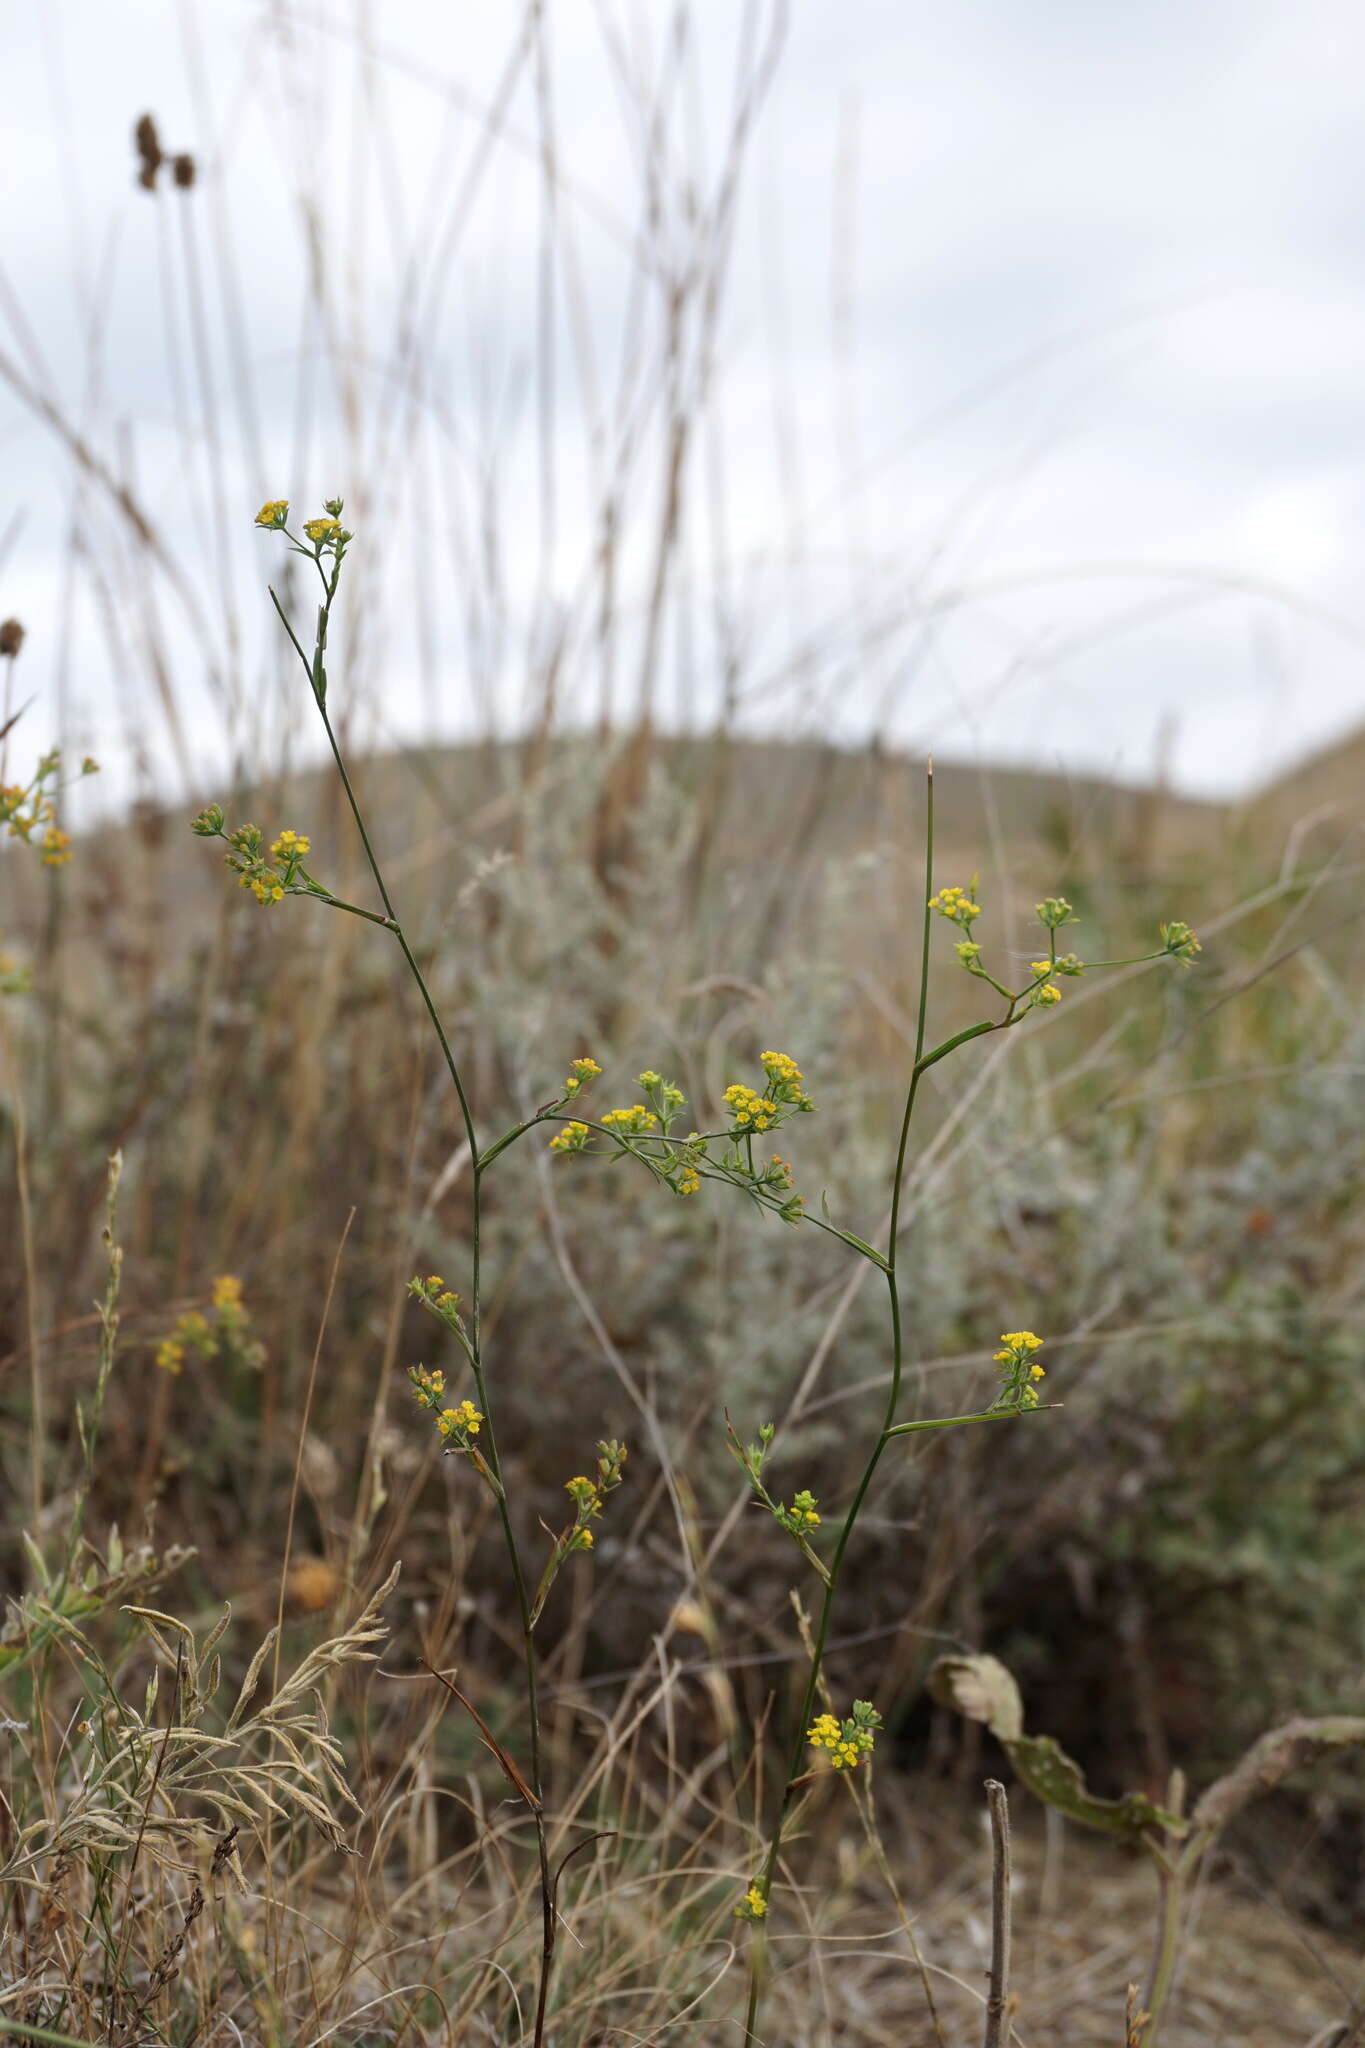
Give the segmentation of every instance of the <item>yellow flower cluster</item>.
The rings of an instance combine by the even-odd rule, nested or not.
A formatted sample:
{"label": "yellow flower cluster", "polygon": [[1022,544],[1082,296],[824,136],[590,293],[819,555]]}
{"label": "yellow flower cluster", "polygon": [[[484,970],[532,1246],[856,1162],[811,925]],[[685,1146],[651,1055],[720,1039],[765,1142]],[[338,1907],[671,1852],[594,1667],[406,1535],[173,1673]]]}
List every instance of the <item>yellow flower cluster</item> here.
{"label": "yellow flower cluster", "polygon": [[[472,1439],[477,1436],[485,1417],[472,1401],[466,1399],[453,1406],[444,1405],[446,1396],[446,1380],[443,1372],[419,1366],[408,1370],[408,1377],[418,1404],[434,1413],[440,1438],[449,1446],[469,1454],[478,1462],[479,1454],[473,1450]],[[425,1288],[435,1289],[438,1295],[443,1286],[439,1276],[433,1276],[429,1282],[414,1281],[409,1288],[422,1299],[429,1300]],[[438,1300],[431,1300],[427,1304],[437,1308]]]}
{"label": "yellow flower cluster", "polygon": [[658,1129],[658,1117],[641,1103],[627,1108],[619,1108],[606,1112],[601,1120],[604,1127],[619,1135],[644,1135]]}
{"label": "yellow flower cluster", "polygon": [[755,1090],[743,1084],[735,1083],[725,1089],[723,1099],[731,1111],[733,1127],[741,1131],[765,1131],[770,1127],[778,1113],[778,1105],[768,1097],[759,1095]]}
{"label": "yellow flower cluster", "polygon": [[459,1327],[460,1320],[458,1313],[461,1298],[456,1293],[448,1289],[444,1280],[439,1274],[433,1274],[424,1279],[416,1278],[409,1283],[409,1293],[453,1327]]}
{"label": "yellow flower cluster", "polygon": [[699,1173],[694,1165],[687,1165],[682,1171],[676,1185],[676,1191],[681,1196],[691,1196],[699,1191],[701,1183]]}
{"label": "yellow flower cluster", "polygon": [[1035,984],[1030,994],[1029,1006],[1051,1005],[1061,1000],[1061,991],[1050,978],[1054,970],[1051,959],[1039,959],[1030,962],[1030,971]]}
{"label": "yellow flower cluster", "polygon": [[562,1558],[578,1550],[588,1551],[594,1547],[594,1536],[589,1523],[601,1517],[603,1497],[621,1484],[627,1452],[625,1445],[612,1438],[598,1443],[597,1476],[576,1475],[564,1484],[574,1504],[575,1516],[573,1527],[558,1541],[556,1555]]}
{"label": "yellow flower cluster", "polygon": [[571,1062],[571,1071],[564,1081],[564,1092],[567,1097],[575,1094],[592,1079],[600,1076],[602,1069],[594,1059],[585,1056]]}
{"label": "yellow flower cluster", "polygon": [[1043,1346],[1043,1341],[1034,1332],[1022,1330],[1002,1334],[1000,1340],[1002,1348],[994,1354],[994,1362],[1000,1368],[1002,1383],[996,1406],[1012,1404],[1019,1408],[1037,1407],[1038,1399],[1035,1383],[1047,1375],[1045,1369],[1037,1362],[1035,1355]]}
{"label": "yellow flower cluster", "polygon": [[[302,530],[317,555],[331,549],[340,563],[346,544],[354,537],[341,525],[342,499],[327,500],[322,515],[305,521]],[[289,500],[270,500],[265,503],[255,517],[255,525],[268,530],[284,531],[288,540],[297,551],[307,554],[308,550],[288,530]]]}
{"label": "yellow flower cluster", "polygon": [[1017,1331],[1009,1333],[1002,1333],[1000,1341],[1006,1349],[995,1355],[998,1363],[1016,1352],[1032,1354],[1043,1347],[1043,1341],[1030,1331]]}
{"label": "yellow flower cluster", "polygon": [[784,1120],[795,1111],[809,1112],[814,1106],[804,1089],[804,1078],[796,1062],[787,1054],[768,1049],[760,1056],[767,1084],[763,1093],[738,1082],[725,1089],[723,1099],[731,1113],[732,1127],[738,1133],[761,1132]]}
{"label": "yellow flower cluster", "polygon": [[[8,835],[38,847],[42,864],[54,868],[66,865],[72,857],[70,836],[55,824],[55,796],[61,786],[61,750],[54,749],[40,759],[31,783],[0,786],[0,825],[6,828]],[[84,776],[97,772],[97,764],[87,757],[82,763],[80,774]]]}
{"label": "yellow flower cluster", "polygon": [[743,1898],[733,1911],[737,1917],[753,1921],[760,1921],[766,1917],[768,1912],[768,1900],[757,1882],[749,1887]]}
{"label": "yellow flower cluster", "polygon": [[213,1280],[210,1301],[212,1319],[195,1309],[180,1316],[171,1333],[159,1342],[154,1356],[157,1367],[179,1377],[191,1355],[206,1365],[231,1365],[238,1362],[257,1370],[264,1364],[264,1347],[250,1338],[249,1318],[242,1299],[242,1283],[233,1275],[223,1275]]}
{"label": "yellow flower cluster", "polygon": [[439,1412],[438,1429],[442,1438],[462,1444],[478,1434],[485,1416],[466,1398],[456,1407],[447,1408]]}
{"label": "yellow flower cluster", "polygon": [[287,893],[323,894],[301,864],[311,849],[311,840],[288,827],[272,841],[267,859],[263,832],[253,824],[246,824],[227,832],[222,806],[213,803],[192,821],[191,828],[198,836],[223,838],[229,847],[225,863],[239,876],[239,886],[250,891],[262,906],[280,902]]}
{"label": "yellow flower cluster", "polygon": [[928,907],[950,921],[967,930],[971,924],[981,913],[981,906],[975,900],[976,883],[974,878],[969,890],[954,886],[942,888],[928,900]]}
{"label": "yellow flower cluster", "polygon": [[567,1549],[591,1550],[594,1542],[593,1533],[587,1521],[601,1516],[601,1498],[598,1486],[586,1476],[579,1475],[566,1482],[565,1489],[574,1501],[576,1510],[576,1526],[567,1541]]}
{"label": "yellow flower cluster", "polygon": [[791,1533],[798,1536],[805,1536],[821,1524],[822,1518],[818,1512],[816,1499],[807,1488],[795,1493],[791,1507],[779,1506],[774,1511],[778,1522]]}
{"label": "yellow flower cluster", "polygon": [[855,1701],[852,1715],[841,1723],[835,1716],[827,1712],[820,1715],[808,1730],[807,1741],[814,1749],[827,1751],[836,1770],[856,1769],[863,1757],[872,1753],[875,1743],[875,1732],[880,1726],[880,1715],[865,1701]]}
{"label": "yellow flower cluster", "polygon": [[561,1153],[582,1152],[585,1148],[591,1135],[589,1124],[577,1120],[568,1121],[561,1131],[549,1141],[549,1149]]}

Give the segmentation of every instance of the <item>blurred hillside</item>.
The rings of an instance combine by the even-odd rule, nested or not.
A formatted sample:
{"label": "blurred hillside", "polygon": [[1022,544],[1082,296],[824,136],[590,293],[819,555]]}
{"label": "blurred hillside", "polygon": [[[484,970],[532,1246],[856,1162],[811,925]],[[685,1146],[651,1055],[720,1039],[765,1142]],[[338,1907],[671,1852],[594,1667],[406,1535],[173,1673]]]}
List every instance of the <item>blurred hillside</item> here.
{"label": "blurred hillside", "polygon": [[[1060,1737],[1098,1791],[1164,1793],[1176,1766],[1197,1790],[1271,1724],[1362,1707],[1365,1456],[1358,1333],[1365,1318],[1365,1070],[1358,813],[1320,807],[1333,765],[1236,810],[1076,779],[938,766],[939,881],[978,871],[989,957],[1020,981],[1037,946],[1033,902],[1059,888],[1081,913],[1074,940],[1092,960],[1150,950],[1159,921],[1182,915],[1201,930],[1200,958],[1070,982],[1059,1011],[932,1069],[902,1216],[908,1416],[972,1412],[991,1398],[1000,1329],[1043,1331],[1057,1411],[1011,1436],[951,1430],[885,1462],[830,1655],[832,1685],[879,1700],[888,1725],[881,1806],[914,1814],[895,1834],[904,1880],[930,1901],[936,1956],[977,1968],[954,1801],[998,1765],[980,1730],[929,1704],[924,1676],[944,1647],[989,1648],[1018,1673],[1031,1727]],[[121,1148],[122,1322],[89,1523],[188,1550],[154,1598],[203,1631],[231,1601],[238,1639],[260,1638],[284,1600],[286,1657],[299,1657],[401,1562],[385,1669],[452,1668],[493,1729],[519,1740],[518,1665],[502,1557],[485,1504],[415,1414],[404,1367],[453,1363],[405,1291],[414,1270],[469,1285],[469,1157],[444,1075],[384,931],[304,901],[260,909],[188,828],[186,810],[153,809],[90,839],[57,871],[3,856],[7,927],[35,980],[0,1013],[10,1109],[0,1141],[0,1475],[7,1521],[0,1589],[16,1597],[26,1571],[21,1529],[58,1542],[80,1483],[76,1415],[96,1376],[106,1156]],[[700,1124],[769,1045],[797,1055],[817,1106],[787,1145],[810,1212],[878,1238],[917,1003],[924,785],[918,765],[881,753],[734,742],[541,737],[523,743],[361,760],[355,778],[487,1140],[556,1093],[568,1059],[590,1050],[604,1066],[598,1108],[634,1101],[646,1065],[678,1079]],[[553,1160],[539,1132],[502,1156],[486,1184],[483,1301],[503,1469],[532,1545],[601,1434],[630,1443],[627,1487],[542,1625],[554,1786],[568,1788],[605,1711],[633,1720],[628,1782],[651,1831],[663,1736],[631,1703],[664,1656],[684,1710],[667,1735],[690,1831],[694,1776],[743,1729],[789,1723],[798,1650],[785,1538],[746,1508],[722,1430],[777,1423],[772,1484],[847,1499],[864,1415],[880,1409],[887,1364],[880,1306],[836,1242],[703,1195],[688,1203],[593,1160]],[[1305,1775],[1234,1824],[1175,2048],[1231,2027],[1268,2044],[1339,2009],[1321,1951],[1305,1982],[1299,1933],[1253,1941],[1250,1924],[1358,1926],[1365,1810],[1358,1769],[1347,1759]],[[1049,1832],[1037,1884],[1031,2006],[1056,2042],[1100,2040],[1124,1968]],[[463,1718],[413,1722],[412,1688],[377,1681],[341,1723],[378,1811],[409,1770],[494,1803],[502,1782]],[[233,817],[310,833],[313,872],[358,903],[372,898],[332,782],[314,773],[220,797]],[[401,1851],[413,1880],[480,1839],[465,1813],[432,1806]],[[983,1013],[940,927],[930,976],[932,1032]],[[825,1817],[839,1926],[881,1925],[832,1808]],[[224,1277],[240,1282],[244,1320],[206,1355],[176,1336],[222,1298]],[[1145,1914],[1150,1878],[1114,1869],[1125,1927]],[[887,1991],[868,1988],[868,2040],[883,2039]],[[669,1920],[649,1933],[659,1955],[682,1953]]]}

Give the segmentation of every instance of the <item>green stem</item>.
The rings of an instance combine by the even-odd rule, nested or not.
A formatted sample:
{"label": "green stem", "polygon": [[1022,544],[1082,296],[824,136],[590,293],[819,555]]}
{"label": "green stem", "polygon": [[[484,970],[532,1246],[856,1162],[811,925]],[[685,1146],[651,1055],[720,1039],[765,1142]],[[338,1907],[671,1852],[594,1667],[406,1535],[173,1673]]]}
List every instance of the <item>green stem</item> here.
{"label": "green stem", "polygon": [[1149,2048],[1156,2048],[1164,2008],[1173,1978],[1177,1958],[1185,1889],[1183,1869],[1178,1863],[1173,1870],[1158,1872],[1161,1894],[1161,1907],[1158,1940],[1148,2007],[1151,2017],[1145,2038]]}
{"label": "green stem", "polygon": [[[892,1332],[892,1379],[882,1424],[842,1525],[830,1565],[808,1665],[806,1685],[794,1734],[779,1810],[762,1870],[761,1889],[768,1898],[804,1759],[806,1732],[818,1687],[843,1559],[894,1422],[903,1374],[903,1330],[896,1268],[900,1212],[910,1130],[921,1076],[934,1061],[982,1027],[951,1040],[926,1059],[925,1050],[932,914],[934,827],[932,760],[927,775],[920,983],[914,1061],[903,1110],[894,1171],[885,1270],[889,1292]],[[760,1933],[753,1942],[744,2039],[754,2043],[766,1970],[766,1938]]]}
{"label": "green stem", "polygon": [[1194,1836],[1172,1863],[1158,1860],[1158,1874],[1161,1891],[1161,1907],[1156,1954],[1154,1958],[1151,1989],[1146,2001],[1150,2017],[1148,2029],[1144,2034],[1144,2048],[1156,2048],[1176,1972],[1189,1878],[1208,1844],[1209,1836]]}
{"label": "green stem", "polygon": [[1051,1408],[1063,1405],[1059,1403],[1050,1403],[1022,1409],[997,1408],[958,1416],[919,1420],[898,1424],[884,1431],[884,1441],[888,1442],[913,1433],[951,1428],[973,1423],[1015,1421],[1046,1412]]}
{"label": "green stem", "polygon": [[339,898],[327,891],[319,890],[298,893],[315,895],[317,899],[333,907],[370,922],[384,929],[391,931],[396,929],[393,918],[378,914]]}
{"label": "green stem", "polygon": [[457,1097],[472,1161],[470,1338],[469,1357],[487,1432],[485,1457],[498,1483],[497,1510],[513,1582],[523,1638],[528,1718],[529,1780],[536,1799],[533,1816],[536,1831],[543,1928],[534,2043],[542,2048],[556,1933],[553,1884],[543,1810],[544,1789],[537,1661],[533,1639],[530,1597],[507,1502],[481,1350],[481,1277],[482,1183],[486,1164],[480,1157],[472,1108],[456,1058],[430,990],[393,903],[318,682],[331,605],[337,589],[338,575],[333,573],[319,617],[314,657],[310,664],[273,590],[270,597],[314,685],[314,696],[341,784],[385,913],[384,919],[329,897],[338,906],[391,929],[418,990]]}

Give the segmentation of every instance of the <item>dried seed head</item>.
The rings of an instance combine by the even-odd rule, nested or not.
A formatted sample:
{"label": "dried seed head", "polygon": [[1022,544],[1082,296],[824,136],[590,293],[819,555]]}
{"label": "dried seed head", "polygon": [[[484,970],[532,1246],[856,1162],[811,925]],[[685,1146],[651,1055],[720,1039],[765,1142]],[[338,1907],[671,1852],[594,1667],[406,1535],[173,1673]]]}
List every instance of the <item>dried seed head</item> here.
{"label": "dried seed head", "polygon": [[0,623],[0,656],[14,659],[20,651],[25,635],[25,630],[20,622],[15,618],[9,618]]}
{"label": "dried seed head", "polygon": [[296,1609],[306,1613],[319,1613],[333,1603],[341,1589],[341,1580],[334,1566],[324,1559],[314,1556],[297,1558],[291,1565],[287,1580],[288,1597]]}
{"label": "dried seed head", "polygon": [[163,160],[163,154],[155,121],[151,114],[147,113],[141,116],[135,126],[133,133],[135,147],[140,163],[138,182],[143,188],[150,191],[155,188],[157,173]]}
{"label": "dried seed head", "polygon": [[187,152],[175,156],[172,160],[172,174],[175,186],[179,189],[188,190],[194,185],[196,177],[196,166],[194,157]]}

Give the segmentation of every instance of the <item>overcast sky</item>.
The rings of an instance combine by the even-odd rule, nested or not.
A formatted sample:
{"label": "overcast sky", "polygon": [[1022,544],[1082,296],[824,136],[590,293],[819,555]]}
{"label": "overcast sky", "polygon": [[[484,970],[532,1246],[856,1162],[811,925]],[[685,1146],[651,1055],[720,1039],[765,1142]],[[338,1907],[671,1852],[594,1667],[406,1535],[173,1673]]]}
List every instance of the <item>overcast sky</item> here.
{"label": "overcast sky", "polygon": [[[1365,25],[1349,0],[1157,0],[1130,10],[1059,0],[794,0],[784,36],[769,0],[545,0],[544,40],[527,40],[519,0],[278,6],[184,0],[0,0],[0,358],[0,607],[29,629],[18,681],[34,740],[57,728],[110,761],[113,788],[210,780],[224,747],[274,749],[307,711],[278,663],[263,583],[281,564],[249,518],[263,495],[358,502],[357,604],[333,661],[373,741],[512,725],[548,690],[573,723],[628,708],[651,661],[663,720],[704,722],[726,698],[745,725],[1144,776],[1157,765],[1191,791],[1240,791],[1365,718],[1360,562],[1365,531],[1365,129],[1360,114]],[[198,170],[192,193],[138,190],[130,130],[144,109]],[[694,409],[652,655],[648,637],[671,430],[680,396]],[[615,478],[614,633],[604,646],[598,580],[605,479]],[[127,486],[167,542],[160,561],[136,547],[111,487]],[[771,54],[775,67],[746,121],[731,222],[726,139]],[[696,254],[721,247],[724,275],[708,300]],[[667,310],[681,289],[671,384]]]}

